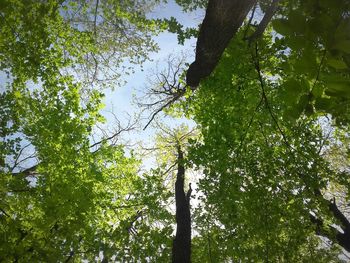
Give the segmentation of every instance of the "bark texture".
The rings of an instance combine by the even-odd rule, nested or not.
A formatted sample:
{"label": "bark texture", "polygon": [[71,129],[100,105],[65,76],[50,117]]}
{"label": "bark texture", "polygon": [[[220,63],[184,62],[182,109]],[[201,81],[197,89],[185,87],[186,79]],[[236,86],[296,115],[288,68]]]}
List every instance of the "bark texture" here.
{"label": "bark texture", "polygon": [[197,41],[195,61],[190,66],[187,72],[186,79],[187,85],[193,87],[197,87],[201,79],[209,76],[216,66],[223,52],[236,32],[242,24],[248,13],[257,0],[209,0],[204,19],[200,29]]}
{"label": "bark texture", "polygon": [[178,169],[175,187],[176,214],[176,222],[177,226],[175,239],[173,240],[172,255],[172,263],[187,263],[191,262],[191,225],[190,204],[191,186],[188,191],[185,195],[184,186],[184,181],[185,171],[183,159],[183,153],[179,145],[178,150]]}

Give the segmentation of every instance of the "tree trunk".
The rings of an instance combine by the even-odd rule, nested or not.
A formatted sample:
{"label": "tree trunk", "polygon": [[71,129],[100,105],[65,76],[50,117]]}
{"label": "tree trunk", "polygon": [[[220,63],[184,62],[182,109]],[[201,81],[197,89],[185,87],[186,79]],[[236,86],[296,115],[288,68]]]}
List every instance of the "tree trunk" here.
{"label": "tree trunk", "polygon": [[322,197],[327,204],[328,202],[328,207],[330,211],[338,222],[342,231],[340,231],[332,225],[327,228],[324,224],[323,220],[312,215],[310,215],[311,221],[313,223],[316,225],[316,234],[322,236],[326,237],[336,243],[342,247],[348,252],[350,252],[350,222],[346,216],[341,212],[336,204],[335,198],[331,201],[324,198],[320,190],[316,188],[315,192],[316,196]]}
{"label": "tree trunk", "polygon": [[187,263],[191,262],[191,223],[190,206],[190,202],[191,186],[188,191],[185,195],[184,186],[184,181],[185,171],[183,159],[183,153],[179,145],[178,147],[178,169],[175,187],[176,214],[176,222],[177,226],[175,239],[173,240],[172,255],[172,263]]}
{"label": "tree trunk", "polygon": [[223,52],[236,32],[242,24],[248,13],[256,2],[256,0],[209,0],[205,17],[201,26],[198,37],[196,48],[196,54],[195,61],[190,66],[187,72],[186,79],[187,85],[193,87],[197,87],[201,79],[210,75],[216,66]]}

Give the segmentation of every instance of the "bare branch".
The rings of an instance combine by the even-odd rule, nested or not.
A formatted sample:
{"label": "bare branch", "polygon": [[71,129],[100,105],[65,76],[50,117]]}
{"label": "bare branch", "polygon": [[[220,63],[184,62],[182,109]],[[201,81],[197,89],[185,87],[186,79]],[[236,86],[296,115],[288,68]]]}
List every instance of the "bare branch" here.
{"label": "bare branch", "polygon": [[0,212],[2,212],[5,216],[10,217],[7,213],[6,211],[1,208],[0,207]]}
{"label": "bare branch", "polygon": [[185,55],[181,54],[178,58],[171,55],[167,58],[167,68],[160,71],[156,70],[153,74],[152,79],[148,80],[151,86],[142,98],[139,99],[138,106],[146,110],[151,112],[149,119],[144,128],[144,130],[147,128],[157,115],[165,109],[171,106],[175,102],[179,100],[186,92],[186,85],[181,81],[184,75]]}
{"label": "bare branch", "polygon": [[155,110],[151,116],[150,120],[147,123],[143,129],[144,130],[146,129],[153,120],[157,114],[167,108],[171,105],[181,97],[184,95],[185,91],[184,89],[183,91],[172,98],[166,103],[156,110]]}
{"label": "bare branch", "polygon": [[32,144],[30,143],[29,143],[23,147],[22,148],[17,155],[15,159],[14,164],[10,170],[11,173],[16,167],[19,163],[19,161],[18,161],[22,154],[24,150],[30,146]]}
{"label": "bare branch", "polygon": [[[97,126],[97,128],[101,131],[104,138],[90,145],[90,149],[98,146],[105,142],[110,141],[112,145],[115,145],[118,141],[118,140],[121,136],[122,133],[129,132],[135,129],[136,126],[138,122],[138,118],[132,118],[129,116],[127,123],[123,126],[120,121],[116,115],[113,111],[113,110],[109,112],[114,118],[116,123],[114,126],[113,131],[111,131],[106,128],[104,128]],[[100,149],[95,149],[94,153],[98,151]]]}

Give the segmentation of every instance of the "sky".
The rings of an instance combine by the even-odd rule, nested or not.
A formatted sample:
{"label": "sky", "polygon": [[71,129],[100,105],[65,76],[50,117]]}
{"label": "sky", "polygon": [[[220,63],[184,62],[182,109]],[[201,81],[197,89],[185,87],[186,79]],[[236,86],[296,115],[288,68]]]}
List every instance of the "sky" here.
{"label": "sky", "polygon": [[[179,45],[177,39],[177,35],[171,33],[163,32],[154,38],[159,47],[159,52],[150,54],[151,61],[146,61],[143,65],[143,70],[139,67],[135,67],[135,73],[125,78],[127,84],[117,88],[113,91],[107,89],[104,103],[107,106],[101,111],[107,120],[106,126],[113,129],[114,118],[111,111],[120,119],[122,123],[126,123],[129,117],[140,112],[140,110],[134,103],[133,96],[139,97],[143,96],[150,84],[148,79],[151,78],[156,68],[161,69],[166,67],[166,61],[169,55],[175,56],[179,56],[183,53],[186,54],[187,62],[190,63],[194,60],[196,41],[195,37],[185,41],[184,45]],[[186,27],[196,27],[200,24],[204,17],[204,10],[197,10],[196,12],[186,13],[182,12],[181,8],[173,1],[169,1],[169,3],[159,6],[149,15],[154,18],[169,18],[172,16],[176,18],[178,22]],[[137,141],[141,141],[145,144],[152,144],[153,138],[156,130],[151,125],[145,130],[133,131],[128,134],[124,134],[125,139],[133,142]],[[186,123],[189,127],[194,127],[194,122],[189,120],[181,119],[176,120],[171,118],[161,118],[161,122],[169,126],[174,127],[181,125],[181,123]],[[150,113],[145,112],[143,115],[142,127],[144,127],[150,117]],[[163,116],[160,113],[158,117]]]}

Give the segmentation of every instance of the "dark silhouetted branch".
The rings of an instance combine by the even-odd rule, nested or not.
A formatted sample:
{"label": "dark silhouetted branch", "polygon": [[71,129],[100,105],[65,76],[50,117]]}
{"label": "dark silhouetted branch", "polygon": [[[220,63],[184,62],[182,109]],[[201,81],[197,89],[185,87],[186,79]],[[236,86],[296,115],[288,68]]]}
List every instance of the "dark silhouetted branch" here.
{"label": "dark silhouetted branch", "polygon": [[252,42],[258,38],[261,37],[265,30],[268,24],[271,20],[277,9],[279,0],[273,0],[271,4],[267,10],[263,18],[260,22],[257,28],[254,33],[250,36],[248,37],[248,41],[251,42]]}

